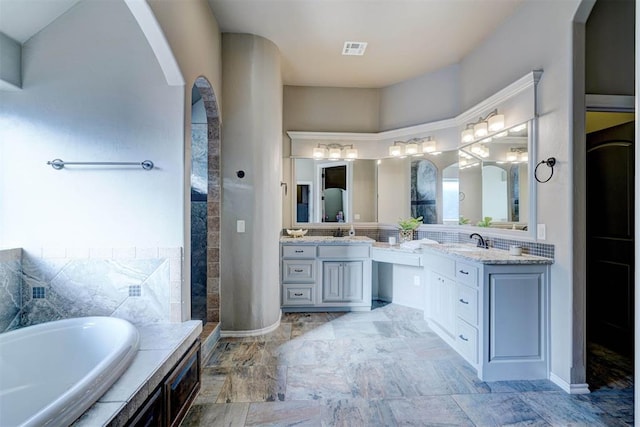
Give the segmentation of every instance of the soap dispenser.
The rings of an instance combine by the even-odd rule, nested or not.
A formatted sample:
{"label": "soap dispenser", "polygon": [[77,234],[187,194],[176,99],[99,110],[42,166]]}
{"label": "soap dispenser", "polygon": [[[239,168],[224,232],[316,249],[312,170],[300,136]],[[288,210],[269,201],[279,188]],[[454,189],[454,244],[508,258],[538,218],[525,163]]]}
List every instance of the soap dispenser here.
{"label": "soap dispenser", "polygon": [[352,224],[349,231],[349,236],[355,236],[355,230]]}

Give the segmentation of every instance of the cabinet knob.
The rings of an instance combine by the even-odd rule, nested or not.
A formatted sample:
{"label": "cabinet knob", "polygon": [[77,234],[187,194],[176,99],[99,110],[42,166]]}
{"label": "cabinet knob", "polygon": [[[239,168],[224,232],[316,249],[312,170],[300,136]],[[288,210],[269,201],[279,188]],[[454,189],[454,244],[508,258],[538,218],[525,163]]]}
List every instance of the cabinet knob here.
{"label": "cabinet knob", "polygon": [[298,253],[302,253],[305,251],[303,250],[296,250],[293,252]]}
{"label": "cabinet knob", "polygon": [[466,338],[461,334],[460,333],[459,338],[462,340],[466,342],[467,342],[470,340]]}
{"label": "cabinet knob", "polygon": [[459,300],[460,303],[468,305],[469,303],[470,302],[463,300],[461,297]]}
{"label": "cabinet knob", "polygon": [[462,274],[467,275],[470,273],[463,270],[459,270],[459,272]]}
{"label": "cabinet knob", "polygon": [[303,293],[294,293],[294,296],[303,296]]}
{"label": "cabinet knob", "polygon": [[294,269],[294,272],[301,273],[305,270],[299,269]]}

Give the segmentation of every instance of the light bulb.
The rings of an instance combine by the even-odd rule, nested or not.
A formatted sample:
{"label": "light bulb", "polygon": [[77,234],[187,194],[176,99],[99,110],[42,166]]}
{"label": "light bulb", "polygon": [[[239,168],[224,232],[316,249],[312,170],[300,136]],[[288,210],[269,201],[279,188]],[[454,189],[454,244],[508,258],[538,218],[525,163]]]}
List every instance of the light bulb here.
{"label": "light bulb", "polygon": [[487,122],[480,122],[476,124],[475,124],[473,128],[473,134],[475,138],[485,137],[488,133],[488,127]]}
{"label": "light bulb", "polygon": [[324,158],[326,150],[324,148],[320,147],[317,147],[313,148],[313,157],[316,158]]}
{"label": "light bulb", "polygon": [[467,129],[463,130],[461,136],[461,140],[464,144],[465,143],[473,142],[474,138],[474,131],[471,127]]}
{"label": "light bulb", "polygon": [[329,158],[332,159],[339,159],[341,156],[341,149],[339,148],[330,148],[329,151]]}
{"label": "light bulb", "polygon": [[417,153],[418,151],[418,145],[415,143],[407,143],[405,149],[405,154],[409,155],[413,155]]}
{"label": "light bulb", "polygon": [[356,159],[358,156],[358,150],[354,148],[350,148],[346,149],[346,158],[351,159]]}
{"label": "light bulb", "polygon": [[500,130],[504,128],[504,115],[494,115],[488,119],[488,128],[491,132],[495,132]]}
{"label": "light bulb", "polygon": [[389,147],[389,154],[392,156],[396,157],[401,155],[402,153],[402,147],[398,145],[393,145]]}

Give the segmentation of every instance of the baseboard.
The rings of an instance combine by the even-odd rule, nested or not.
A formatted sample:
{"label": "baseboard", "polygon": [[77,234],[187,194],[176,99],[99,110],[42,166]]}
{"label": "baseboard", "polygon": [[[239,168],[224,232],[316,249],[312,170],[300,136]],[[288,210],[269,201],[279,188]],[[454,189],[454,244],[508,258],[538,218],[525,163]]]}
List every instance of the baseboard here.
{"label": "baseboard", "polygon": [[587,383],[575,384],[571,384],[567,382],[552,372],[549,378],[552,382],[561,388],[561,389],[570,394],[589,394],[590,392],[589,387]]}
{"label": "baseboard", "polygon": [[264,328],[252,330],[236,331],[229,331],[221,330],[221,337],[246,337],[263,335],[271,332],[275,330],[280,326],[282,314],[282,309],[280,312],[278,320],[273,324]]}

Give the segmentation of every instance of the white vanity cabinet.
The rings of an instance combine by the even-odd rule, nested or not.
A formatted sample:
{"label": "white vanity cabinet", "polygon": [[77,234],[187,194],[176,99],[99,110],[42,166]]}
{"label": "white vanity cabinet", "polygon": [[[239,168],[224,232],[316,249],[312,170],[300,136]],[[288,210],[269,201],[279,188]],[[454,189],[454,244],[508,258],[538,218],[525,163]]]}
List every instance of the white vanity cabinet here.
{"label": "white vanity cabinet", "polygon": [[428,281],[425,317],[432,329],[470,363],[477,371],[479,378],[484,381],[548,379],[549,374],[548,335],[548,264],[536,263],[510,263],[490,264],[470,261],[454,255],[427,253],[425,259]]}
{"label": "white vanity cabinet", "polygon": [[281,244],[281,267],[282,307],[283,311],[307,311],[340,310],[354,311],[371,310],[371,243],[362,244],[362,239],[351,242],[343,238],[344,245],[336,242],[326,243],[321,242],[300,244]]}

